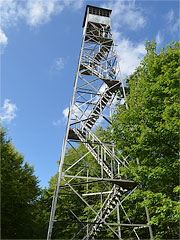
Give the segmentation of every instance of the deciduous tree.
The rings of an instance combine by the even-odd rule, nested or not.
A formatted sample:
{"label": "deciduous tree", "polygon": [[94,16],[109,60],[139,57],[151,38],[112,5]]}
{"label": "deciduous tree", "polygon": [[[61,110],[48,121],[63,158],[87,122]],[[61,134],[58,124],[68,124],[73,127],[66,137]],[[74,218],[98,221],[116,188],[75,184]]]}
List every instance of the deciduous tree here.
{"label": "deciduous tree", "polygon": [[113,119],[113,134],[116,145],[123,155],[129,155],[129,161],[130,167],[128,170],[122,169],[122,172],[142,185],[142,189],[136,191],[132,198],[137,199],[144,199],[141,204],[149,208],[155,239],[178,239],[179,229],[179,219],[178,212],[179,208],[178,201],[178,189],[179,169],[178,165],[179,121],[179,87],[180,65],[180,44],[176,42],[168,45],[166,49],[162,48],[159,54],[156,53],[156,42],[147,42],[146,47],[146,55],[140,65],[132,75],[127,78],[127,86],[129,90],[126,101],[128,105],[128,109],[123,105],[118,102],[116,112]]}
{"label": "deciduous tree", "polygon": [[36,216],[34,216],[35,208],[36,210],[37,199],[40,194],[39,182],[37,178],[34,174],[34,169],[26,162],[24,162],[24,157],[14,147],[11,140],[8,139],[5,131],[2,129],[0,130],[1,142],[1,215],[2,239],[30,239],[37,238],[39,225],[36,224],[35,221]]}

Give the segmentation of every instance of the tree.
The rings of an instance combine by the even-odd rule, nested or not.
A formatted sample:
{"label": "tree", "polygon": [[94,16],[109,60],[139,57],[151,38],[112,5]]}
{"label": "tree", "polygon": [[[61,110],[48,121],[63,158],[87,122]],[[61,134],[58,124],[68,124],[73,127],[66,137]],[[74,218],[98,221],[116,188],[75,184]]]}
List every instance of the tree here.
{"label": "tree", "polygon": [[141,206],[147,206],[150,212],[151,218],[150,224],[152,224],[155,239],[178,239],[179,233],[178,226],[179,218],[178,213],[180,209],[178,202],[178,182],[179,170],[178,166],[179,120],[179,88],[180,60],[179,56],[180,50],[180,44],[176,42],[168,45],[166,49],[162,48],[159,54],[156,53],[156,44],[153,40],[153,43],[147,42],[146,47],[146,55],[140,65],[132,75],[127,78],[127,82],[128,92],[126,101],[128,105],[128,110],[119,102],[117,105],[116,112],[113,117],[113,135],[115,143],[119,151],[125,156],[129,155],[129,170],[122,169],[122,173],[128,176],[134,180],[141,183],[142,189],[136,191],[132,196],[132,200],[137,198],[142,199]]}
{"label": "tree", "polygon": [[37,224],[35,211],[37,206],[37,200],[40,194],[39,182],[37,178],[34,174],[34,169],[26,162],[24,162],[24,156],[17,151],[12,144],[11,140],[8,139],[6,133],[4,129],[0,129],[1,143],[1,211],[2,239],[30,239],[37,238],[38,232],[39,224]]}

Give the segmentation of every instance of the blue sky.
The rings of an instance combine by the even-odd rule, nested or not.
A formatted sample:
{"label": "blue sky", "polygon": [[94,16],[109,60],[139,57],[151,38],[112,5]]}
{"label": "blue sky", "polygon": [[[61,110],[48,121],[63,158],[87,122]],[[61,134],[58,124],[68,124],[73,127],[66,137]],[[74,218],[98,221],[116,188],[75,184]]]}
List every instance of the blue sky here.
{"label": "blue sky", "polygon": [[0,77],[1,83],[1,118],[3,126],[7,127],[9,135],[13,139],[13,143],[19,152],[22,152],[24,159],[34,166],[35,173],[39,178],[41,186],[47,186],[50,179],[56,172],[58,168],[57,163],[59,159],[65,131],[67,111],[71,98],[81,44],[82,36],[82,25],[86,4],[93,5],[112,9],[112,27],[123,78],[133,72],[140,62],[145,53],[145,44],[146,40],[156,39],[158,46],[158,50],[170,42],[179,40],[179,5],[178,1],[118,1],[93,1],[57,0],[0,0],[0,46],[1,56],[0,69],[1,73]]}

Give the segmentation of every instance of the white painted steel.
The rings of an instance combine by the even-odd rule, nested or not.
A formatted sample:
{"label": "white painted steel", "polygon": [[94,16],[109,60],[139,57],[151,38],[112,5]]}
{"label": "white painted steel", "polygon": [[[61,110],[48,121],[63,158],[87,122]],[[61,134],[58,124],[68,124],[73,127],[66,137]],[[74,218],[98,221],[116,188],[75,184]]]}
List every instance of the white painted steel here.
{"label": "white painted steel", "polygon": [[[72,239],[79,239],[79,235],[83,239],[95,239],[103,228],[107,228],[117,239],[123,239],[123,234],[122,227],[131,227],[134,239],[140,239],[136,229],[148,225],[132,222],[123,206],[124,203],[139,185],[121,176],[121,167],[129,168],[129,156],[125,157],[119,153],[119,158],[115,153],[115,146],[113,142],[104,142],[97,135],[95,130],[99,125],[98,121],[107,126],[112,122],[111,109],[116,95],[119,90],[120,96],[124,100],[126,108],[128,108],[126,101],[125,89],[121,74],[111,30],[110,17],[92,14],[92,5],[90,14],[87,6],[82,43],[70,106],[69,111],[66,129],[61,155],[56,187],[52,203],[47,239],[50,240],[52,236],[53,224],[55,221],[55,215],[57,202],[61,193],[67,188],[76,195],[89,210],[89,216],[85,219],[93,219],[93,222],[83,225]],[[66,159],[70,147],[73,150],[79,155],[79,159],[72,159],[69,163]],[[107,222],[111,214],[116,212],[118,221],[111,224]],[[120,222],[120,212],[123,213],[129,223],[125,224]],[[79,222],[82,216],[79,216],[73,212],[73,209],[69,209],[70,214]],[[78,152],[78,144],[84,145],[86,149],[85,153]],[[92,191],[92,185],[92,184],[98,184],[99,191]],[[91,203],[91,197],[95,197],[99,199],[99,203]],[[149,214],[146,209],[147,220],[150,220]],[[101,8],[96,8],[97,12],[101,13]],[[150,238],[153,239],[151,228],[150,229]],[[91,155],[91,162],[87,158]],[[107,13],[104,8],[102,13]],[[81,193],[78,187],[81,185]],[[65,183],[62,184],[62,178]],[[122,183],[126,185],[117,185]]]}

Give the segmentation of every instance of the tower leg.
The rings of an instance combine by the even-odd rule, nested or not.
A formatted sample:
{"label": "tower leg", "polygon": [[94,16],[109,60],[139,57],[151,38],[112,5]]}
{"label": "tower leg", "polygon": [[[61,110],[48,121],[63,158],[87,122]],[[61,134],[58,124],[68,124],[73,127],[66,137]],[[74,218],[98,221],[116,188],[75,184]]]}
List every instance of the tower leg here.
{"label": "tower leg", "polygon": [[[149,228],[150,239],[153,240],[154,238],[153,237],[152,226],[151,225],[147,228]],[[150,220],[149,211],[147,207],[145,207],[145,209],[148,223]]]}
{"label": "tower leg", "polygon": [[117,219],[118,227],[118,231],[119,239],[121,240],[122,238],[121,232],[120,221],[119,207],[119,204],[117,204]]}

